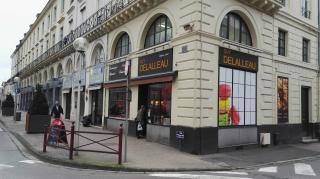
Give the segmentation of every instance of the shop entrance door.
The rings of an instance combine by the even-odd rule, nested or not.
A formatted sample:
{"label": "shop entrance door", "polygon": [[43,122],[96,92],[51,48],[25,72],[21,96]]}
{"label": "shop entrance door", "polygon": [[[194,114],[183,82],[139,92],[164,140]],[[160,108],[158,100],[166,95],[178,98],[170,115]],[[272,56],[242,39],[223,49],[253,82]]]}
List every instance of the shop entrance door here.
{"label": "shop entrance door", "polygon": [[309,88],[307,87],[302,87],[301,90],[301,108],[302,126],[304,131],[307,136],[311,135],[310,127],[309,122],[309,92]]}
{"label": "shop entrance door", "polygon": [[92,113],[91,120],[93,125],[97,126],[101,126],[102,124],[102,115],[103,97],[103,90],[94,90],[90,93],[92,93],[92,97],[91,108]]}
{"label": "shop entrance door", "polygon": [[71,93],[67,93],[65,94],[66,96],[66,107],[65,112],[66,110],[65,114],[65,118],[67,119],[70,119],[71,107]]}

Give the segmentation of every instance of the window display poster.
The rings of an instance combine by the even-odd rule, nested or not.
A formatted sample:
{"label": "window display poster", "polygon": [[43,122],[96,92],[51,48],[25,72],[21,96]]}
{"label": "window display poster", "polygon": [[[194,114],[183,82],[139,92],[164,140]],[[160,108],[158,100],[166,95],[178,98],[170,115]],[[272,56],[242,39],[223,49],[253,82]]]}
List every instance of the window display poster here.
{"label": "window display poster", "polygon": [[220,67],[219,78],[219,102],[218,119],[218,123],[219,127],[230,126],[256,125],[256,73],[249,72],[230,68]]}
{"label": "window display poster", "polygon": [[277,105],[278,119],[278,123],[283,123],[288,122],[288,78],[280,77],[278,77],[277,84]]}

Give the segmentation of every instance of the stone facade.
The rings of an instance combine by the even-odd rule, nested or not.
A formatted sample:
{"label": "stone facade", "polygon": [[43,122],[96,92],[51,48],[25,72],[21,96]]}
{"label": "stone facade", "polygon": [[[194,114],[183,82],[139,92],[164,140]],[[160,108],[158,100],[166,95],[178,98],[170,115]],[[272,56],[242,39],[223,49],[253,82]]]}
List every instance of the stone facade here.
{"label": "stone facade", "polygon": [[[92,116],[94,104],[102,100],[97,108],[102,108],[99,125],[114,129],[124,118],[110,117],[110,89],[126,86],[122,77],[120,81],[111,81],[109,75],[111,66],[131,59],[131,78],[133,82],[130,88],[131,92],[131,102],[129,107],[130,133],[135,134],[133,121],[141,104],[141,86],[148,84],[168,82],[172,85],[170,106],[171,110],[170,125],[149,127],[154,131],[147,131],[148,140],[156,141],[178,147],[178,141],[175,136],[177,131],[184,131],[186,137],[182,142],[182,146],[185,151],[198,154],[213,153],[221,148],[259,143],[259,132],[279,133],[282,142],[297,142],[301,137],[306,135],[302,125],[302,106],[301,91],[302,87],[308,88],[309,92],[308,109],[309,114],[308,123],[317,124],[319,119],[318,36],[317,30],[318,6],[317,1],[311,1],[308,5],[308,17],[301,15],[300,0],[284,1],[269,0],[265,1],[259,0],[254,3],[248,0],[181,0],[152,0],[148,1],[138,0],[130,0],[128,4],[124,3],[111,17],[82,35],[90,41],[84,57],[86,73],[86,82],[83,88],[83,116]],[[81,54],[75,52],[70,44],[42,61],[36,59],[46,51],[47,41],[50,47],[58,41],[68,41],[69,34],[83,23],[101,8],[105,8],[109,1],[72,1],[50,0],[17,47],[12,56],[13,62],[12,74],[21,77],[20,88],[41,84],[49,89],[48,85],[53,78],[62,79],[66,82],[66,77],[70,75],[74,78],[79,70]],[[256,103],[254,125],[246,126],[242,125],[225,127],[220,126],[218,121],[219,115],[219,58],[221,48],[227,49],[258,57],[258,70],[256,74]],[[161,73],[155,73],[156,77],[139,75],[139,59],[169,49],[173,49],[172,72],[178,73],[165,80]],[[221,25],[224,18],[228,13],[234,13],[241,17],[249,29],[253,45],[247,45],[220,37]],[[145,48],[145,41],[150,25],[161,15],[165,15],[170,21],[172,25],[172,37],[169,41]],[[65,109],[70,104],[70,120],[76,120],[76,98],[77,87],[74,83],[66,89],[60,83],[53,85],[53,94],[57,94],[60,98],[50,97],[51,101],[60,100]],[[279,125],[277,103],[278,97],[278,77],[288,78],[288,122]],[[131,53],[115,58],[115,50],[118,40],[124,33],[128,34],[131,44]],[[96,58],[104,65],[102,76],[104,80],[94,85],[90,83],[90,74],[94,73],[97,65]],[[279,29],[286,32],[285,51],[285,56],[278,55],[278,39]],[[304,62],[302,58],[303,39],[308,39],[308,61]],[[100,89],[101,97],[95,102],[94,92]],[[102,48],[102,58],[97,58],[96,47]],[[70,92],[71,99],[68,103],[67,97]],[[55,21],[51,20],[51,24],[46,21],[54,17]],[[45,31],[41,31],[43,22]],[[60,3],[64,1],[64,9]],[[289,140],[290,136],[296,140]],[[146,82],[147,78],[152,82]],[[300,137],[287,135],[296,135]]]}

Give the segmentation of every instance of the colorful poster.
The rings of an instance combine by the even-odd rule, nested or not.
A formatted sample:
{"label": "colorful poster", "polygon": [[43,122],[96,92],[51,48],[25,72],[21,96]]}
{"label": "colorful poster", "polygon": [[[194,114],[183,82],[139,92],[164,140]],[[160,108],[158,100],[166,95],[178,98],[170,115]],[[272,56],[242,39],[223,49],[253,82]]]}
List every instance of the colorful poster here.
{"label": "colorful poster", "polygon": [[235,126],[256,125],[256,73],[235,69],[228,68],[224,67],[220,67],[219,78],[219,94],[218,127]]}
{"label": "colorful poster", "polygon": [[278,77],[277,84],[277,103],[278,119],[278,123],[283,123],[288,122],[288,78],[280,77]]}

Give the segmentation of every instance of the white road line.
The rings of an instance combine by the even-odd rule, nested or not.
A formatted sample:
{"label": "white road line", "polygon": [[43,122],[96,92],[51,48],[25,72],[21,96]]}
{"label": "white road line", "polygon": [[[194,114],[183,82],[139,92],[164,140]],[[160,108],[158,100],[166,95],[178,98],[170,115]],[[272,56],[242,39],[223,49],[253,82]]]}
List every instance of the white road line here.
{"label": "white road line", "polygon": [[265,168],[261,168],[257,171],[261,172],[272,173],[277,173],[277,167],[263,167]]}
{"label": "white road line", "polygon": [[305,175],[312,176],[316,176],[316,175],[311,166],[312,165],[301,163],[295,163],[294,165],[295,173],[299,175]]}
{"label": "white road line", "polygon": [[4,164],[0,164],[0,170],[3,169],[9,168],[13,168],[14,166]]}
{"label": "white road line", "polygon": [[151,174],[148,176],[163,178],[175,178],[192,179],[253,179],[251,178],[235,177],[226,176],[222,176],[206,175],[201,175],[187,174],[171,173],[158,173],[156,174]]}
{"label": "white road line", "polygon": [[42,163],[41,161],[33,160],[24,160],[22,161],[18,161],[21,163],[31,164]]}
{"label": "white road line", "polygon": [[0,126],[0,132],[3,132],[3,130]]}
{"label": "white road line", "polygon": [[246,172],[240,172],[226,171],[217,171],[215,172],[210,172],[208,173],[217,174],[223,174],[238,175],[248,175],[248,173]]}

